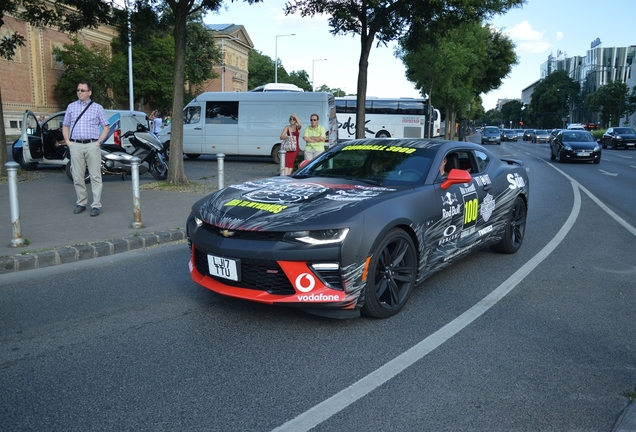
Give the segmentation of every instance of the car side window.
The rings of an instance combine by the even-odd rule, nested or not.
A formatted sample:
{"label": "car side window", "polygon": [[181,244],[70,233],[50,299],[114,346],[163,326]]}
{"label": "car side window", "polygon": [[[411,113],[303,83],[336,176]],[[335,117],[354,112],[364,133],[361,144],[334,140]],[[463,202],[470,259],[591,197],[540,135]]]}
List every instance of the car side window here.
{"label": "car side window", "polygon": [[191,107],[187,107],[184,111],[184,124],[194,124],[199,123],[199,122],[201,118],[201,107],[199,106],[189,106]]}
{"label": "car side window", "polygon": [[478,166],[478,172],[484,172],[487,168],[490,162],[490,160],[487,154],[481,151],[477,150],[474,153]]}
{"label": "car side window", "polygon": [[238,117],[239,105],[238,101],[219,102],[215,101],[208,101],[206,104],[206,123],[211,124],[238,124]]}

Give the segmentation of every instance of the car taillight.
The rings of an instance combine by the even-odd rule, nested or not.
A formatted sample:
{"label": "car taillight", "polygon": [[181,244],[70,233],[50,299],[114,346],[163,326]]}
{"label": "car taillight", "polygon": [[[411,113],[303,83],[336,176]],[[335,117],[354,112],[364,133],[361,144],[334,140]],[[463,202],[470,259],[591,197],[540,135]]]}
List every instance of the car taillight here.
{"label": "car taillight", "polygon": [[114,135],[114,141],[115,145],[121,146],[121,138],[120,140],[121,133],[121,129],[117,129],[119,130],[115,130]]}

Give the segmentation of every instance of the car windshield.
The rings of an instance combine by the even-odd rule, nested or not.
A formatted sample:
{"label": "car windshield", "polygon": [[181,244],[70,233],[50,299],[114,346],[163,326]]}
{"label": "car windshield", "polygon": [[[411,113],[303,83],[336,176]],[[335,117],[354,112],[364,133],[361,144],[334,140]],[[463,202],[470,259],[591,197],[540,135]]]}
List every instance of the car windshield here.
{"label": "car windshield", "polygon": [[630,128],[614,128],[614,132],[618,134],[634,134],[634,131]]}
{"label": "car windshield", "polygon": [[534,133],[537,135],[547,135],[550,133],[546,130],[538,130]]}
{"label": "car windshield", "polygon": [[375,185],[404,185],[420,183],[429,171],[436,152],[434,150],[388,145],[352,145],[345,145],[339,149],[324,153],[305,167],[299,170],[294,176],[299,178],[316,177],[326,177],[358,180]]}
{"label": "car windshield", "polygon": [[591,134],[587,133],[567,132],[568,133],[563,133],[562,138],[563,142],[593,142],[594,140],[593,136]]}
{"label": "car windshield", "polygon": [[487,128],[484,128],[484,133],[489,134],[496,134],[500,133],[498,128],[489,127],[485,127]]}

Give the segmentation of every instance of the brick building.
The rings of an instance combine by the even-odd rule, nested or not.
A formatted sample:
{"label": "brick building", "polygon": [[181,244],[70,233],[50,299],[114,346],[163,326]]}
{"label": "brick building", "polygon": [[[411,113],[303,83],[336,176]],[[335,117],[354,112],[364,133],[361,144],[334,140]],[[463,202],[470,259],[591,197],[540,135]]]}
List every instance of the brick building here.
{"label": "brick building", "polygon": [[[14,135],[19,134],[24,111],[29,110],[37,114],[50,114],[64,109],[55,96],[54,91],[55,84],[64,71],[63,65],[55,61],[53,54],[53,49],[71,42],[69,35],[50,28],[39,28],[5,15],[4,19],[5,24],[0,30],[0,38],[9,33],[19,32],[25,39],[25,45],[17,48],[15,57],[10,61],[0,57],[0,68],[2,99],[5,126],[7,135]],[[110,49],[110,42],[116,35],[116,29],[101,25],[98,29],[84,29],[76,36],[87,46],[100,45]]]}
{"label": "brick building", "polygon": [[[10,61],[0,57],[0,81],[5,128],[7,135],[19,135],[24,112],[28,109],[38,115],[47,115],[66,109],[61,106],[54,93],[54,87],[64,70],[63,64],[56,62],[53,56],[53,49],[71,43],[69,35],[50,28],[39,28],[5,15],[5,24],[0,30],[0,38],[7,34],[17,32],[24,36],[26,44],[17,49],[15,57]],[[248,79],[248,54],[254,45],[242,25],[226,24],[208,26],[222,52],[222,64],[213,68],[221,77],[205,82],[201,91],[247,91]],[[108,26],[100,26],[96,29],[84,29],[77,34],[78,39],[89,47],[95,45],[106,47],[110,51],[111,40],[117,36],[116,29]]]}

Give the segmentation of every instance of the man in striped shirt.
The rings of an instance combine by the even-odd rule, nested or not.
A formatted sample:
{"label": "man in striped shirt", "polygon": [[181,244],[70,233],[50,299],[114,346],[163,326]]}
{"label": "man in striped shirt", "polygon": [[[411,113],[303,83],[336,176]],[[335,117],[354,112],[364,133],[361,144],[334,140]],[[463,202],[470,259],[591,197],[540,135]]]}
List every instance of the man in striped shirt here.
{"label": "man in striped shirt", "polygon": [[99,216],[101,207],[102,180],[101,171],[101,146],[109,134],[109,124],[102,106],[91,101],[92,88],[88,82],[83,81],[78,83],[77,88],[78,100],[69,104],[64,117],[62,130],[65,143],[70,151],[73,180],[77,198],[76,207],[73,213],[78,214],[86,210],[88,199],[84,177],[87,167],[90,177],[93,200],[90,216]]}

